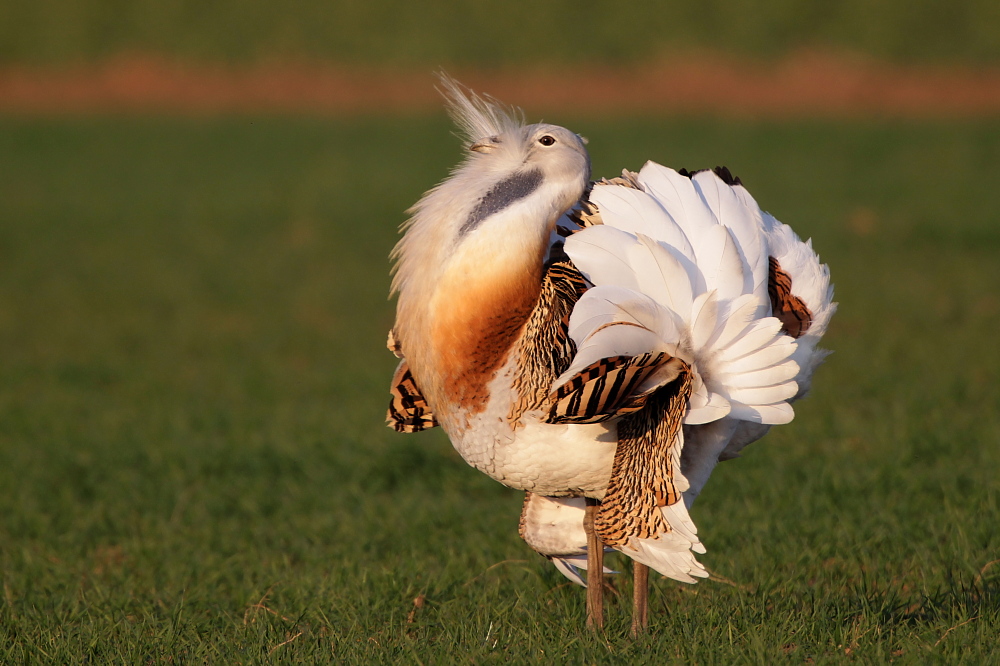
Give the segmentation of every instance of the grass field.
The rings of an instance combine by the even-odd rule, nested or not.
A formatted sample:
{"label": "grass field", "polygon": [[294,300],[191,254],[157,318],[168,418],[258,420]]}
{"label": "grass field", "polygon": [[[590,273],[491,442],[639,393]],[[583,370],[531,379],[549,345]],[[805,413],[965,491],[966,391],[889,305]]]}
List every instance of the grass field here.
{"label": "grass field", "polygon": [[440,431],[402,437],[382,425],[393,358],[383,347],[391,319],[386,258],[405,208],[446,173],[459,152],[443,119],[123,119],[33,120],[0,119],[0,663],[241,663],[330,661],[348,663],[832,663],[993,663],[1000,626],[1000,189],[1000,124],[722,123],[710,121],[557,119],[588,135],[598,176],[655,159],[675,167],[730,165],[763,205],[813,241],[833,271],[840,308],[825,345],[835,350],[794,420],[719,469],[692,512],[709,552],[701,561],[732,584],[710,581],[691,587],[656,577],[652,599],[652,632],[636,642],[627,638],[630,585],[626,566],[602,637],[583,631],[584,597],[515,534],[521,498],[463,464]]}

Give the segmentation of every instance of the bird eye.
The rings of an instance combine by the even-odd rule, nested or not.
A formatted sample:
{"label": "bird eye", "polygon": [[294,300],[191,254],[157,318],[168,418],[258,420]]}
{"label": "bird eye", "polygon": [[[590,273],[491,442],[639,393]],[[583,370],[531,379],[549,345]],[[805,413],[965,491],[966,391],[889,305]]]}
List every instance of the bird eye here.
{"label": "bird eye", "polygon": [[548,135],[544,135],[538,140],[541,145],[546,146],[550,146],[557,142],[553,137]]}

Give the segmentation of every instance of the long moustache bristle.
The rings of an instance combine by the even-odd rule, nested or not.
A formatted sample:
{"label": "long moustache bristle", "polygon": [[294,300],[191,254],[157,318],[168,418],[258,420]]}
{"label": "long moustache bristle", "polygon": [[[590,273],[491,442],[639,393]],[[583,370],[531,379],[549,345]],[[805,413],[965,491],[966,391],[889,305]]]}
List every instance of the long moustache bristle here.
{"label": "long moustache bristle", "polygon": [[438,72],[440,84],[438,90],[444,98],[449,115],[457,125],[461,138],[470,145],[485,138],[515,131],[525,124],[523,113],[519,108],[507,105],[487,95],[479,95],[444,72]]}

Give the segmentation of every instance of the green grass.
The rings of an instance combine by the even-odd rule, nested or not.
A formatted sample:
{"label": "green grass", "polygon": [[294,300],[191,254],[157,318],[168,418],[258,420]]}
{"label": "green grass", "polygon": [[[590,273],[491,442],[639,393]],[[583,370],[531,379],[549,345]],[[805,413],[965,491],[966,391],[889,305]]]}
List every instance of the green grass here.
{"label": "green grass", "polygon": [[[597,175],[654,158],[674,166],[730,165],[765,207],[809,237],[832,267],[841,306],[825,345],[835,350],[796,419],[718,470],[693,511],[709,553],[701,558],[712,571],[737,584],[654,581],[651,634],[635,642],[627,638],[629,580],[624,573],[602,638],[583,631],[584,597],[516,537],[521,497],[463,464],[440,431],[402,437],[382,426],[393,359],[382,344],[391,321],[386,258],[404,209],[447,172],[458,151],[443,120],[123,119],[36,120],[5,118],[0,127],[0,663],[237,663],[334,661],[352,663],[744,663],[805,662],[993,663],[1000,622],[1000,562],[1000,475],[1000,192],[1000,123],[950,124],[721,123],[705,121],[560,119],[590,137]],[[427,602],[409,618],[419,594]]]}
{"label": "green grass", "polygon": [[419,2],[392,0],[300,0],[290,3],[238,0],[191,2],[180,0],[5,0],[0,6],[0,62],[71,63],[133,53],[156,53],[180,60],[247,62],[278,59],[329,59],[349,63],[434,67],[466,65],[631,64],[670,55],[706,50],[744,57],[771,59],[805,48],[858,52],[878,58],[904,62],[997,63],[1000,59],[1000,5],[994,0],[846,0],[825,3],[784,0],[640,0],[626,4],[613,0],[507,0],[503,3],[474,0],[438,0]]}

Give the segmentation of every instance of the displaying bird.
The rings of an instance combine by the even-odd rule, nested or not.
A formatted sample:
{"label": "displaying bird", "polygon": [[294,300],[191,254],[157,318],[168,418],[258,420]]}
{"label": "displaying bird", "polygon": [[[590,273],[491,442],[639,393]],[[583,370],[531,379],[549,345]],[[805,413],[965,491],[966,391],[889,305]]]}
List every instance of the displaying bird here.
{"label": "displaying bird", "polygon": [[387,345],[401,360],[392,381],[388,424],[403,433],[441,425],[464,460],[503,484],[526,492],[520,526],[521,537],[572,581],[588,587],[588,624],[602,627],[603,553],[608,547],[634,560],[633,633],[646,629],[646,567],[688,584],[709,575],[694,555],[705,551],[688,511],[716,465],[794,415],[790,403],[808,391],[813,372],[826,353],[816,348],[834,311],[828,271],[808,244],[761,208],[725,167],[691,173],[648,162],[639,172],[591,184],[586,140],[565,128],[548,124],[526,124],[519,112],[442,77],[443,93],[470,152],[448,178],[425,194],[411,211],[393,255],[397,314]]}

